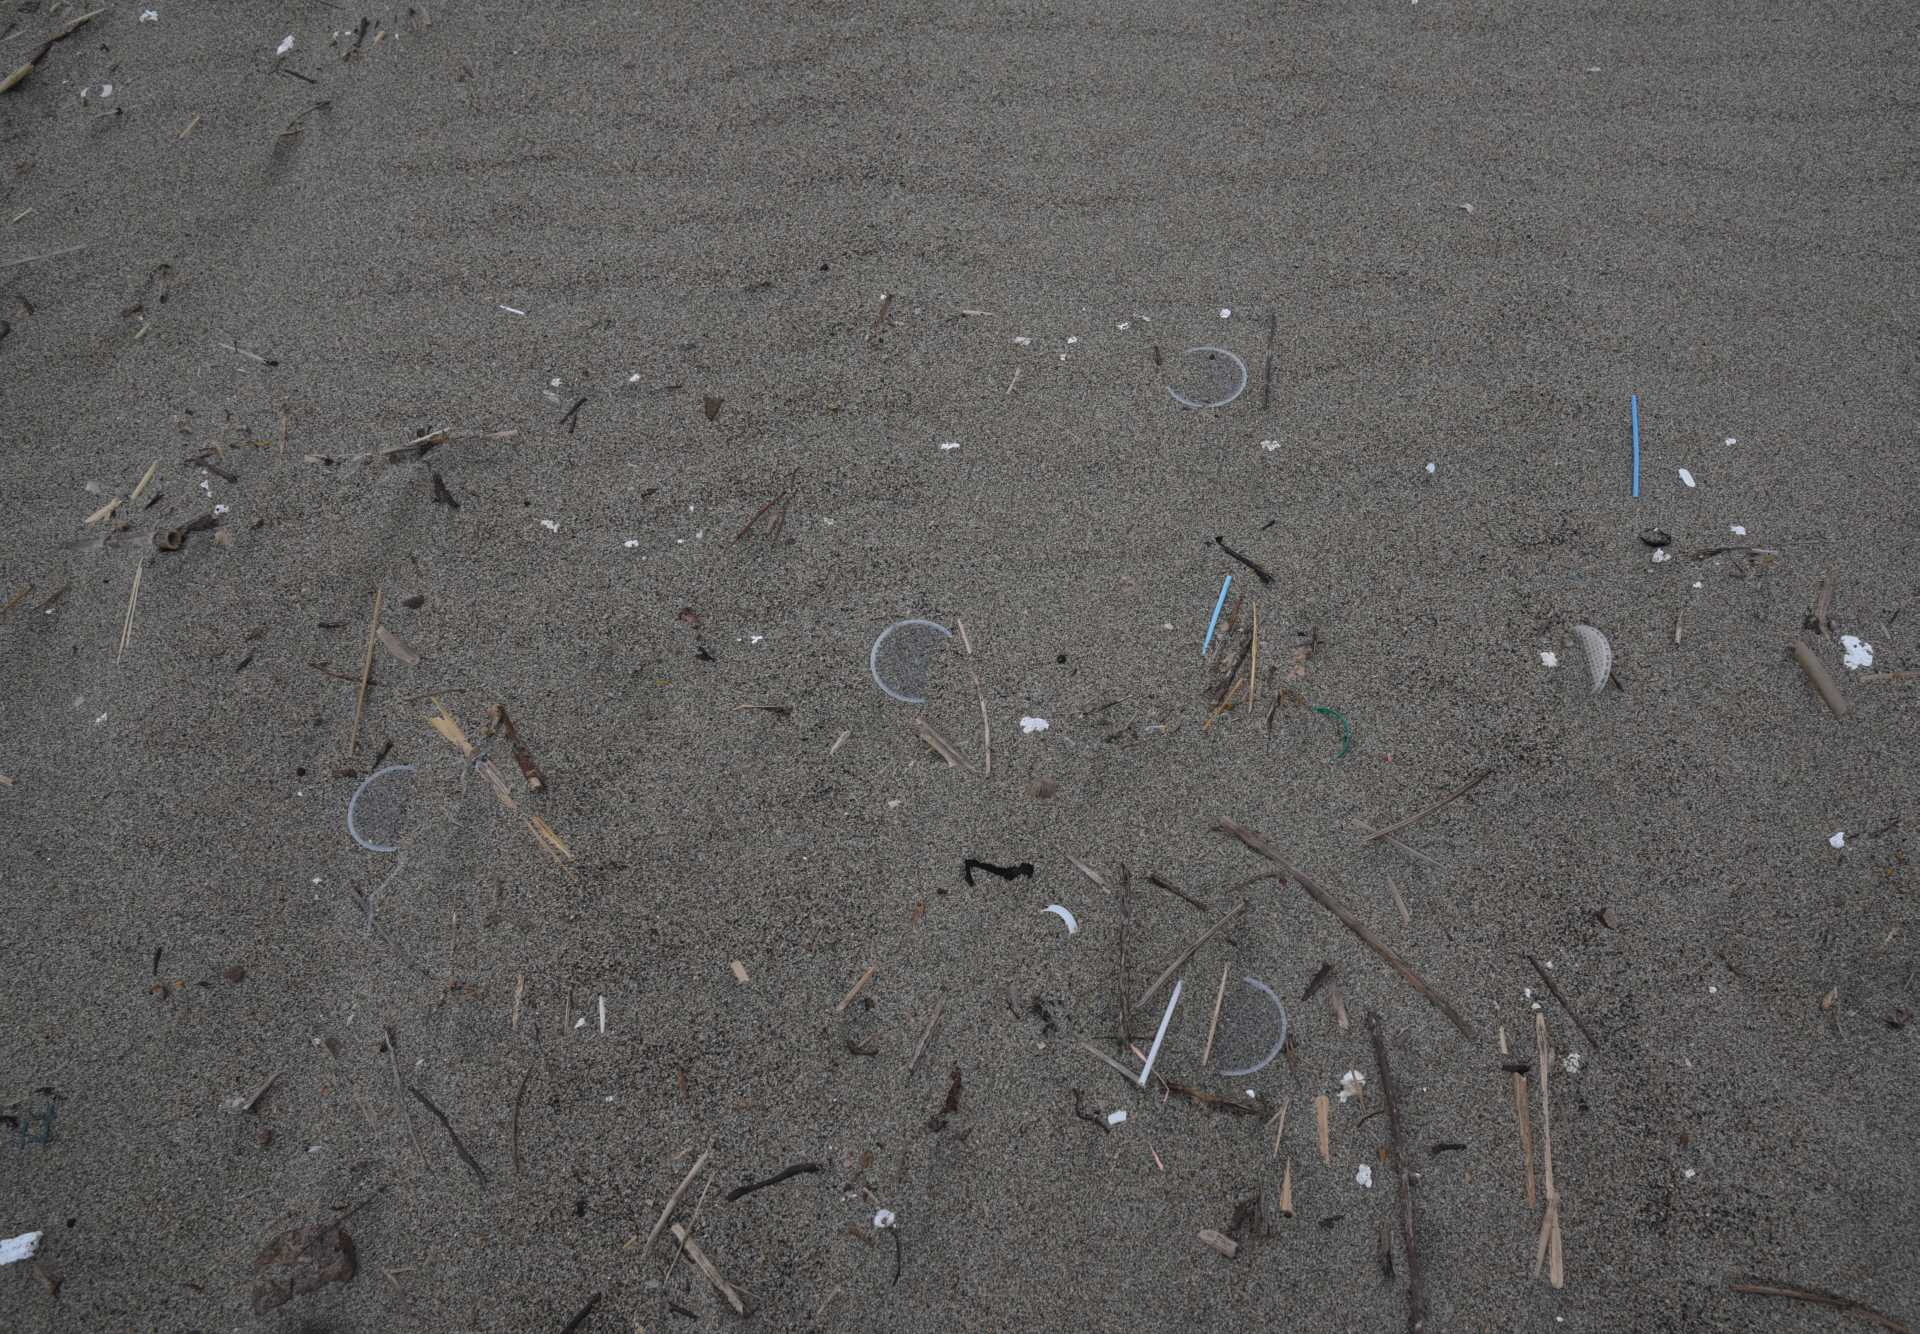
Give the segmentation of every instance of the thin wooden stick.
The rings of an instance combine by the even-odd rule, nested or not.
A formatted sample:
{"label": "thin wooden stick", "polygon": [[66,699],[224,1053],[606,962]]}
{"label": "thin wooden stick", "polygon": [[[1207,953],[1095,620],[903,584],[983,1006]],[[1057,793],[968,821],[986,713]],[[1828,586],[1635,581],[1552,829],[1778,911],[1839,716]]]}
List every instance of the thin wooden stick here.
{"label": "thin wooden stick", "polygon": [[1190,894],[1155,874],[1149,874],[1146,878],[1148,882],[1180,898],[1198,910],[1209,913],[1213,911],[1211,904]]}
{"label": "thin wooden stick", "polygon": [[1378,1011],[1369,1011],[1366,1020],[1388,1113],[1394,1161],[1399,1185],[1400,1223],[1408,1280],[1408,1334],[1424,1334],[1427,1318],[1425,1284],[1416,1244],[1414,1185],[1406,1154],[1403,1126],[1390,1069],[1382,1022]]}
{"label": "thin wooden stick", "polygon": [[912,725],[917,735],[943,758],[947,761],[950,767],[961,767],[970,773],[975,772],[971,764],[962,759],[952,745],[942,736],[922,717],[916,717],[913,721]]}
{"label": "thin wooden stick", "polygon": [[[693,1215],[686,1227],[689,1239],[697,1225],[707,1197],[711,1190],[714,1180],[714,1175],[710,1174],[707,1178]],[[683,1248],[677,1246],[661,1283],[662,1290],[668,1288],[679,1258]]]}
{"label": "thin wooden stick", "polygon": [[1289,879],[1332,914],[1450,1020],[1463,1036],[1473,1037],[1473,1028],[1455,1006],[1375,935],[1327,891],[1306,877],[1263,837],[1228,820],[1221,820],[1213,827],[1238,837],[1247,847],[1278,865]]}
{"label": "thin wooden stick", "polygon": [[1290,1105],[1290,1097],[1284,1099],[1280,1110],[1274,1119],[1277,1123],[1274,1139],[1273,1156],[1277,1156],[1281,1139],[1284,1134],[1288,1109]]}
{"label": "thin wooden stick", "polygon": [[1534,955],[1527,955],[1528,960],[1554,997],[1581,1033],[1593,1047],[1598,1048],[1602,1045],[1586,1026],[1583,1021],[1564,996],[1552,975]]}
{"label": "thin wooden stick", "polygon": [[[1421,863],[1432,869],[1440,869],[1440,865],[1435,859],[1411,847],[1397,838],[1389,836],[1384,841],[1388,843],[1411,859]],[[1354,826],[1370,834],[1373,828],[1364,821],[1354,820]]]}
{"label": "thin wooden stick", "polygon": [[[661,1233],[665,1229],[672,1214],[682,1200],[692,1181],[707,1164],[713,1151],[711,1146],[700,1155],[670,1196],[642,1249],[649,1252]],[[676,1235],[679,1230],[676,1224]]]}
{"label": "thin wooden stick", "polygon": [[1550,1284],[1557,1289],[1564,1287],[1563,1247],[1559,1211],[1559,1197],[1555,1181],[1552,1156],[1549,1072],[1553,1056],[1544,1014],[1536,1013],[1537,1065],[1542,1096],[1542,1149],[1543,1181],[1546,1204],[1536,1255],[1534,1277],[1539,1277],[1543,1260],[1547,1263]]}
{"label": "thin wooden stick", "polygon": [[1525,1169],[1525,1190],[1527,1205],[1530,1212],[1537,1207],[1537,1188],[1533,1160],[1533,1138],[1531,1128],[1527,1077],[1519,1074],[1513,1074],[1513,1092]]}
{"label": "thin wooden stick", "polygon": [[137,560],[124,622],[123,633],[116,656],[116,663],[121,659],[129,645],[135,621],[137,602],[145,561]]}
{"label": "thin wooden stick", "polygon": [[1279,1205],[1281,1213],[1286,1217],[1291,1218],[1294,1214],[1291,1191],[1292,1173],[1292,1160],[1290,1156],[1286,1161]]}
{"label": "thin wooden stick", "polygon": [[1832,678],[1804,640],[1796,639],[1791,646],[1792,653],[1805,674],[1836,717],[1846,717],[1851,710],[1851,705],[1840,693]]}
{"label": "thin wooden stick", "polygon": [[1388,880],[1391,896],[1403,919],[1403,925],[1410,927],[1410,913],[1394,879],[1389,875]]}
{"label": "thin wooden stick", "polygon": [[1209,929],[1178,953],[1162,972],[1140,995],[1131,1005],[1134,1010],[1144,1006],[1157,990],[1163,985],[1202,947],[1231,924],[1249,907],[1249,900],[1242,900]]}
{"label": "thin wooden stick", "polygon": [[385,1032],[390,1068],[396,1091],[396,1099],[401,1108],[404,1120],[424,1169],[430,1170],[430,1165],[411,1119],[403,1085],[398,1073],[394,1034],[390,1027]]}
{"label": "thin wooden stick", "polygon": [[913,1052],[908,1069],[909,1078],[913,1074],[922,1057],[943,1010],[944,1004],[944,996],[937,1000],[932,1014]]}
{"label": "thin wooden stick", "polygon": [[1893,1317],[1847,1298],[1818,1289],[1772,1280],[1730,1278],[1728,1282],[1729,1289],[1734,1292],[1783,1298],[1826,1307],[1897,1334],[1911,1334],[1910,1327]]}
{"label": "thin wooden stick", "polygon": [[870,965],[834,1008],[835,1013],[844,1013],[849,1005],[859,994],[873,977],[877,970],[877,965]]}
{"label": "thin wooden stick", "polygon": [[375,649],[377,645],[383,599],[383,588],[376,587],[372,618],[356,700],[355,710],[350,735],[349,755],[357,752],[357,738],[363,715],[364,705]]}
{"label": "thin wooden stick", "polygon": [[1363,845],[1382,839],[1414,825],[1470,792],[1495,771],[1491,767],[1478,772],[1466,782],[1429,806],[1402,820],[1383,829],[1376,830],[1363,840]]}
{"label": "thin wooden stick", "polygon": [[1327,1095],[1321,1094],[1315,1097],[1315,1111],[1319,1151],[1324,1164],[1330,1165],[1331,1160],[1329,1124],[1330,1103]]}
{"label": "thin wooden stick", "polygon": [[527,1086],[534,1069],[538,1064],[536,1060],[530,1062],[526,1072],[519,1084],[512,1110],[510,1131],[513,1171],[514,1178],[518,1179],[522,1173],[522,1159],[520,1145],[520,1114]]}
{"label": "thin wooden stick", "polygon": [[1216,1001],[1213,1008],[1207,1035],[1203,1049],[1202,1064],[1203,1069],[1207,1066],[1216,1032],[1224,999],[1225,988],[1231,964],[1231,959],[1223,963],[1222,974],[1216,996]]}
{"label": "thin wooden stick", "polygon": [[975,686],[983,722],[983,748],[984,752],[983,777],[990,777],[992,759],[990,721],[979,676],[971,661],[973,654],[969,636],[964,621],[956,620],[961,635],[969,672]]}
{"label": "thin wooden stick", "polygon": [[672,1228],[673,1235],[690,1258],[739,1316],[745,1316],[746,1308],[739,1294],[720,1274],[712,1263],[692,1240],[686,1228],[676,1223]]}

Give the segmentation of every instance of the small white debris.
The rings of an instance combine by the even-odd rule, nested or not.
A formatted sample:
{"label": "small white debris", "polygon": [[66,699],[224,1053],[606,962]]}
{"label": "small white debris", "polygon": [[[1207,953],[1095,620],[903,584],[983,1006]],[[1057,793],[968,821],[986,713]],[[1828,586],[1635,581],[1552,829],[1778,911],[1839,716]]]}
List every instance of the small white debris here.
{"label": "small white debris", "polygon": [[630,549],[637,548],[640,544],[638,539],[627,539],[623,544],[625,548]]}
{"label": "small white debris", "polygon": [[1024,716],[1020,721],[1022,732],[1030,734],[1048,731],[1051,723],[1046,719],[1034,716]]}
{"label": "small white debris", "polygon": [[765,637],[758,634],[749,633],[748,639],[750,644],[757,644],[763,641]]}
{"label": "small white debris", "polygon": [[1873,646],[1852,635],[1842,635],[1841,640],[1844,651],[1843,665],[1849,670],[1855,670],[1872,665],[1874,661]]}
{"label": "small white debris", "polygon": [[1677,473],[1685,486],[1691,489],[1696,488],[1696,482],[1689,470],[1685,468],[1680,468]]}
{"label": "small white debris", "polygon": [[1575,1075],[1581,1072],[1583,1064],[1583,1057],[1581,1053],[1575,1052],[1569,1052],[1563,1060],[1563,1068],[1568,1075]]}
{"label": "small white debris", "polygon": [[606,1033],[606,1005],[604,995],[600,995],[598,999],[598,1029],[601,1034]]}
{"label": "small white debris", "polygon": [[107,712],[103,712],[94,720],[94,724],[97,726],[105,722],[109,716]]}
{"label": "small white debris", "polygon": [[1695,581],[1692,586],[1695,589],[1699,589],[1703,588],[1703,583],[1699,581]]}
{"label": "small white debris", "polygon": [[896,1216],[892,1211],[883,1208],[877,1211],[873,1220],[873,1226],[878,1229],[888,1228],[895,1224]]}
{"label": "small white debris", "polygon": [[1281,446],[1281,441],[1274,439],[1265,439],[1260,442],[1263,449],[1267,452],[1276,452]]}
{"label": "small white debris", "polygon": [[550,519],[542,519],[540,522],[541,526],[552,532],[558,533],[560,526],[558,522]]}
{"label": "small white debris", "polygon": [[1116,1125],[1123,1123],[1128,1119],[1128,1112],[1122,1108],[1109,1113],[1106,1119],[1109,1126]]}
{"label": "small white debris", "polygon": [[1717,994],[1718,988],[1714,985],[1710,985],[1707,989],[1710,995]]}
{"label": "small white debris", "polygon": [[33,1231],[0,1241],[0,1265],[6,1265],[31,1258],[36,1254],[40,1240],[43,1235],[42,1231]]}
{"label": "small white debris", "polygon": [[960,442],[956,441],[941,442],[939,447],[942,452],[958,449],[960,446]]}
{"label": "small white debris", "polygon": [[1219,317],[1222,319],[1227,319],[1231,317],[1232,312],[1230,308],[1223,308],[1219,309]]}
{"label": "small white debris", "polygon": [[1724,439],[1724,445],[1731,446],[1738,444],[1736,437],[1729,436]]}
{"label": "small white debris", "polygon": [[1688,1168],[1683,1170],[1683,1177],[1688,1180],[1694,1179],[1696,1175],[1695,1169]]}
{"label": "small white debris", "polygon": [[1070,336],[1065,340],[1068,345],[1076,344],[1081,340],[1076,336]]}
{"label": "small white debris", "polygon": [[1747,534],[1747,529],[1741,525],[1730,525],[1730,530],[1733,535],[1739,536],[1743,536]]}
{"label": "small white debris", "polygon": [[1474,206],[1470,203],[1460,203],[1459,208],[1471,215],[1474,211]]}
{"label": "small white debris", "polygon": [[1078,929],[1077,921],[1071,911],[1059,904],[1050,904],[1043,911],[1057,915],[1066,924],[1069,935],[1076,934]]}
{"label": "small white debris", "polygon": [[1436,474],[1436,462],[1429,461],[1425,466],[1425,471],[1430,475]]}
{"label": "small white debris", "polygon": [[1116,325],[1117,331],[1125,331],[1129,330],[1131,326],[1131,322],[1120,322]]}
{"label": "small white debris", "polygon": [[1828,840],[1830,846],[1836,849],[1844,848],[1846,837],[1845,831],[1836,831]]}
{"label": "small white debris", "polygon": [[276,56],[283,56],[293,49],[295,45],[295,35],[289,34],[281,41],[276,50]]}
{"label": "small white debris", "polygon": [[1369,1189],[1373,1186],[1372,1171],[1370,1165],[1362,1162],[1358,1167],[1355,1176],[1356,1183],[1363,1188]]}
{"label": "small white debris", "polygon": [[507,313],[518,316],[524,316],[528,313],[522,309],[509,306],[504,304],[499,304],[498,309]]}
{"label": "small white debris", "polygon": [[1032,338],[1028,336],[1015,336],[1012,340],[1015,345],[1024,346],[1030,346],[1032,342]]}
{"label": "small white debris", "polygon": [[1340,1102],[1345,1103],[1351,1098],[1362,1094],[1366,1083],[1366,1076],[1356,1069],[1351,1069],[1341,1077],[1341,1089],[1338,1096]]}
{"label": "small white debris", "polygon": [[1651,558],[1651,563],[1663,563],[1670,560],[1671,558],[1664,548],[1657,548],[1654,552]]}
{"label": "small white debris", "polygon": [[1558,665],[1557,654],[1550,651],[1541,651],[1540,655],[1542,666],[1549,668],[1556,668]]}
{"label": "small white debris", "polygon": [[583,1016],[578,1019],[574,1025],[575,1030],[585,1026],[587,1022],[586,1018]]}
{"label": "small white debris", "polygon": [[147,9],[142,11],[139,18],[139,22],[144,23],[159,23],[159,16],[158,10]]}
{"label": "small white debris", "polygon": [[214,508],[213,513],[217,516],[226,514],[230,512],[230,507],[225,504],[216,504]]}

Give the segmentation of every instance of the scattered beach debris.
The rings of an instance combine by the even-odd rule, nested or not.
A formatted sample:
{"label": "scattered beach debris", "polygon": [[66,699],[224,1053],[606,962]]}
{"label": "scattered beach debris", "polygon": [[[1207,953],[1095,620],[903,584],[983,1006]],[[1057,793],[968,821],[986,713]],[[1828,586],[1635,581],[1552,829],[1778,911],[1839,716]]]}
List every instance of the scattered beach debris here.
{"label": "scattered beach debris", "polygon": [[1856,636],[1844,634],[1839,638],[1844,651],[1843,665],[1849,672],[1872,666],[1874,659],[1873,645],[1863,641]]}
{"label": "scattered beach debris", "polygon": [[1630,395],[1630,409],[1632,460],[1631,494],[1634,499],[1640,497],[1641,451],[1641,440],[1640,417],[1637,394]]}
{"label": "scattered beach debris", "polygon": [[1169,385],[1167,391],[1172,399],[1181,406],[1191,409],[1208,409],[1224,407],[1235,401],[1245,390],[1249,382],[1249,372],[1243,360],[1230,350],[1218,346],[1205,345],[1186,348],[1183,355],[1192,356],[1221,357],[1230,362],[1237,374],[1237,381],[1232,389],[1219,398],[1211,400],[1200,400],[1187,397]]}
{"label": "scattered beach debris", "polygon": [[1613,655],[1609,642],[1604,634],[1590,625],[1580,624],[1573,627],[1573,633],[1585,657],[1592,693],[1598,694],[1604,689],[1612,669]]}
{"label": "scattered beach debris", "polygon": [[1235,1258],[1239,1247],[1238,1243],[1214,1229],[1201,1229],[1197,1235],[1200,1241],[1226,1258],[1231,1259]]}
{"label": "scattered beach debris", "polygon": [[896,622],[886,627],[874,641],[870,651],[869,666],[873,682],[889,697],[899,702],[918,705],[927,703],[925,696],[933,652],[953,634],[947,628],[930,620],[913,618]]}
{"label": "scattered beach debris", "polygon": [[736,1188],[725,1195],[724,1199],[730,1204],[750,1194],[801,1175],[820,1173],[823,1169],[820,1164],[811,1162],[802,1162],[789,1167],[763,1180],[748,1183]]}
{"label": "scattered beach debris", "polygon": [[1048,904],[1043,911],[1057,915],[1066,925],[1069,936],[1076,934],[1079,928],[1077,921],[1072,912],[1060,904]]}
{"label": "scattered beach debris", "polygon": [[1836,718],[1845,718],[1851,711],[1851,705],[1840,693],[1836,683],[1805,640],[1797,638],[1790,643],[1791,652],[1803,672]]}
{"label": "scattered beach debris", "polygon": [[1380,1013],[1370,1010],[1366,1020],[1389,1121],[1393,1163],[1398,1185],[1399,1223],[1408,1281],[1408,1330],[1413,1334],[1426,1330],[1427,1304],[1424,1275],[1416,1242],[1416,1215],[1414,1193],[1417,1180],[1407,1153],[1399,1099],[1389,1064],[1387,1044]]}
{"label": "scattered beach debris", "polygon": [[1212,640],[1221,612],[1225,605],[1226,598],[1232,582],[1232,577],[1229,573],[1225,578],[1208,626],[1203,643],[1202,655],[1204,660],[1210,653]]}
{"label": "scattered beach debris", "polygon": [[1825,1307],[1847,1316],[1898,1334],[1910,1334],[1910,1326],[1891,1316],[1863,1304],[1824,1290],[1775,1280],[1750,1277],[1729,1277],[1728,1288],[1737,1293],[1776,1297]]}
{"label": "scattered beach debris", "polygon": [[31,1231],[10,1238],[0,1239],[0,1266],[7,1265],[30,1259],[36,1254],[43,1235],[43,1231]]}

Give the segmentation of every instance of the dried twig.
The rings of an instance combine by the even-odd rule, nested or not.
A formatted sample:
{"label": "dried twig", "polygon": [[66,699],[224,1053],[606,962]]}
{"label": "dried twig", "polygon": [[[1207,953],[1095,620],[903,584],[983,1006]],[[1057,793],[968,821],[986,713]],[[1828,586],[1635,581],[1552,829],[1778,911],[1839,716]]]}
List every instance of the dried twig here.
{"label": "dried twig", "polygon": [[844,1013],[848,1007],[874,976],[877,970],[877,965],[870,965],[848,991],[834,1008],[834,1013]]}
{"label": "dried twig", "polygon": [[1537,1247],[1534,1277],[1539,1276],[1543,1262],[1547,1263],[1550,1283],[1556,1289],[1564,1287],[1564,1267],[1558,1193],[1554,1175],[1551,1140],[1551,1121],[1549,1071],[1553,1055],[1544,1015],[1536,1013],[1537,1065],[1542,1096],[1542,1173],[1546,1205]]}
{"label": "dried twig", "polygon": [[356,700],[355,710],[350,735],[349,754],[357,753],[357,740],[364,709],[364,705],[378,634],[383,603],[383,589],[377,586],[370,628]]}
{"label": "dried twig", "polygon": [[1363,845],[1389,836],[1418,823],[1471,791],[1495,771],[1491,768],[1486,768],[1473,775],[1469,780],[1437,801],[1412,815],[1384,829],[1375,830],[1363,841]]}
{"label": "dried twig", "polygon": [[1331,1160],[1330,1145],[1330,1128],[1329,1124],[1330,1102],[1327,1094],[1318,1094],[1314,1102],[1319,1151],[1324,1163],[1330,1165]]}
{"label": "dried twig", "polygon": [[1146,878],[1148,882],[1178,897],[1200,911],[1211,913],[1213,909],[1210,903],[1193,895],[1155,874],[1149,874]]}
{"label": "dried twig", "polygon": [[489,735],[494,731],[504,732],[509,741],[516,764],[520,769],[530,791],[535,792],[543,791],[547,785],[544,775],[522,741],[512,720],[502,704],[496,704],[489,710],[490,722]]}
{"label": "dried twig", "polygon": [[1910,1334],[1910,1327],[1896,1318],[1852,1300],[1824,1290],[1767,1279],[1738,1279],[1729,1277],[1728,1288],[1734,1292],[1784,1298],[1830,1308],[1843,1314],[1898,1334]]}
{"label": "dried twig", "polygon": [[656,1223],[650,1232],[643,1247],[643,1251],[650,1251],[661,1232],[666,1228],[669,1220],[696,1176],[705,1167],[712,1155],[713,1149],[709,1148],[701,1153],[680,1183],[671,1194]]}
{"label": "dried twig", "polygon": [[391,1028],[385,1028],[387,1052],[398,1101],[409,1133],[424,1168],[430,1170],[430,1166],[406,1105],[404,1094],[404,1087],[398,1074],[394,1035]]}
{"label": "dried twig", "polygon": [[692,1240],[686,1228],[675,1223],[671,1229],[674,1236],[688,1256],[735,1311],[737,1315],[745,1316],[746,1308],[740,1295],[720,1274],[713,1264]]}
{"label": "dried twig", "polygon": [[443,1126],[460,1158],[483,1185],[487,1180],[485,1172],[463,1143],[446,1115],[419,1089],[409,1086],[408,1091],[412,1093]]}
{"label": "dried twig", "polygon": [[1231,959],[1223,963],[1222,973],[1203,1050],[1201,1065],[1203,1070],[1207,1065],[1215,1036],[1224,999],[1225,988],[1231,964]]}
{"label": "dried twig", "polygon": [[1537,1207],[1537,1187],[1533,1161],[1533,1146],[1527,1076],[1517,1073],[1512,1075],[1515,1106],[1525,1167],[1525,1187],[1527,1204],[1529,1211]]}
{"label": "dried twig", "polygon": [[1601,1045],[1599,1041],[1587,1027],[1561,991],[1552,975],[1534,955],[1527,955],[1528,960],[1547,987],[1549,991],[1588,1042],[1597,1049]]}
{"label": "dried twig", "polygon": [[1355,935],[1401,975],[1422,995],[1445,1015],[1464,1036],[1473,1036],[1473,1028],[1461,1013],[1425,979],[1376,936],[1328,892],[1304,876],[1263,837],[1228,820],[1221,820],[1214,827],[1240,839],[1246,846],[1278,865],[1288,879],[1295,883],[1321,906],[1336,916]]}
{"label": "dried twig", "polygon": [[956,621],[962,640],[969,673],[975,686],[983,723],[983,748],[984,752],[983,777],[990,777],[992,757],[990,721],[979,676],[972,662],[973,652],[968,631],[963,620]]}
{"label": "dried twig", "polygon": [[519,1178],[522,1173],[522,1160],[520,1146],[520,1112],[529,1080],[538,1061],[531,1062],[519,1085],[512,1109],[510,1134],[514,1177]]}
{"label": "dried twig", "polygon": [[970,773],[976,772],[971,764],[962,759],[950,743],[942,736],[922,717],[916,717],[912,724],[916,733],[921,739],[946,760],[950,767],[962,767]]}
{"label": "dried twig", "polygon": [[137,559],[128,601],[123,628],[123,633],[116,656],[116,663],[123,656],[130,642],[135,620],[137,601],[141,583],[144,562]]}
{"label": "dried twig", "polygon": [[1408,1334],[1422,1334],[1426,1326],[1426,1298],[1423,1273],[1416,1246],[1415,1212],[1413,1195],[1414,1183],[1407,1159],[1402,1121],[1391,1073],[1381,1017],[1377,1011],[1369,1011],[1366,1019],[1388,1115],[1395,1167],[1399,1185],[1400,1223],[1408,1281]]}
{"label": "dried twig", "polygon": [[1832,678],[1804,640],[1796,639],[1791,645],[1792,654],[1811,683],[1836,717],[1845,717],[1851,712],[1851,705],[1841,694]]}
{"label": "dried twig", "polygon": [[1202,947],[1236,920],[1249,906],[1249,900],[1242,900],[1202,934],[1179,952],[1156,979],[1149,984],[1133,1003],[1133,1008],[1144,1006],[1157,990],[1163,985]]}
{"label": "dried twig", "polygon": [[932,1014],[911,1056],[908,1068],[909,1079],[917,1068],[944,1008],[944,996],[937,1000]]}
{"label": "dried twig", "polygon": [[875,318],[866,339],[866,345],[870,347],[874,346],[887,319],[894,299],[893,294],[885,292],[878,313]]}

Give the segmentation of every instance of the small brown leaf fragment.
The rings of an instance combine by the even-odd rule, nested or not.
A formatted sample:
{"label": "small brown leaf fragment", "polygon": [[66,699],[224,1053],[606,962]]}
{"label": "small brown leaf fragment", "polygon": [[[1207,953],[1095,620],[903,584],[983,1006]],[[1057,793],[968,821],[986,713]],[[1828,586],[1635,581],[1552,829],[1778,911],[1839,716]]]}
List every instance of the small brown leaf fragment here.
{"label": "small brown leaf fragment", "polygon": [[709,422],[715,421],[719,415],[722,407],[723,400],[719,397],[705,396],[703,400],[703,412]]}
{"label": "small brown leaf fragment", "polygon": [[256,1316],[273,1310],[298,1295],[316,1291],[329,1282],[349,1282],[356,1274],[356,1259],[353,1241],[345,1230],[333,1224],[316,1224],[304,1227],[296,1226],[272,1236],[253,1264],[259,1276],[254,1288],[252,1303]]}
{"label": "small brown leaf fragment", "polygon": [[236,984],[244,980],[247,975],[243,966],[233,965],[224,970],[222,975],[225,981],[231,984]]}

